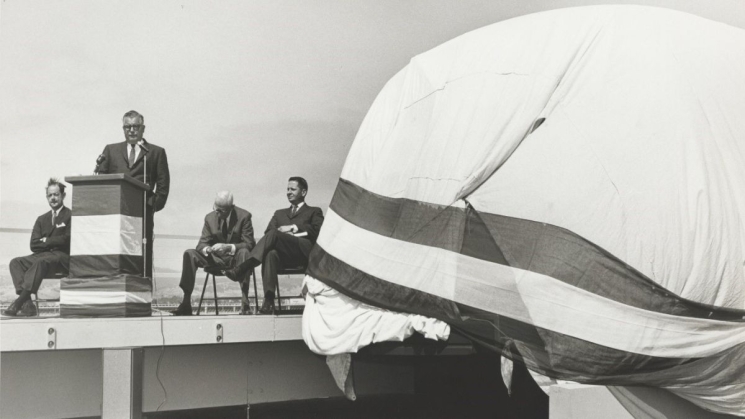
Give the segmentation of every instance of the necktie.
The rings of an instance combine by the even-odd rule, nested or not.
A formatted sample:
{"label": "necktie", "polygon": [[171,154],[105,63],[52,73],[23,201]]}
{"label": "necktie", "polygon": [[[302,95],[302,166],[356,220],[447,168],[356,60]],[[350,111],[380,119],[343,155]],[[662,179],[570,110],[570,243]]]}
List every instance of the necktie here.
{"label": "necktie", "polygon": [[227,224],[226,220],[224,220],[222,221],[222,225],[221,227],[222,233],[225,239],[227,240],[228,234]]}
{"label": "necktie", "polygon": [[294,217],[297,211],[297,206],[293,205],[291,209],[291,216]]}
{"label": "necktie", "polygon": [[53,210],[52,213],[53,213],[52,218],[52,225],[55,226],[56,226],[56,211]]}
{"label": "necktie", "polygon": [[135,161],[135,147],[134,145],[130,145],[129,161],[130,167],[134,165]]}

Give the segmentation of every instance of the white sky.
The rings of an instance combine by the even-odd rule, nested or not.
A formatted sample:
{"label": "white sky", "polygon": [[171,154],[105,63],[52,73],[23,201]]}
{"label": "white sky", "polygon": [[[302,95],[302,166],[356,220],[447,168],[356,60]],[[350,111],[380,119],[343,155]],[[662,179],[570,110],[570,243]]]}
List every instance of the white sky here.
{"label": "white sky", "polygon": [[[471,1],[455,0],[409,1],[394,0],[344,1],[72,1],[4,0],[0,5],[0,228],[31,228],[36,217],[47,210],[43,189],[48,177],[89,174],[105,144],[123,141],[120,117],[131,108],[145,115],[145,138],[167,150],[172,180],[168,206],[155,216],[156,234],[199,235],[204,215],[211,210],[215,191],[229,188],[236,196],[235,204],[254,213],[254,227],[260,237],[274,209],[288,205],[284,193],[287,177],[300,174],[310,181],[309,204],[327,208],[348,150],[365,113],[384,84],[414,56],[463,33],[511,17],[542,10],[611,1]],[[681,10],[745,28],[745,3],[738,0],[696,1],[612,2],[657,5]]]}

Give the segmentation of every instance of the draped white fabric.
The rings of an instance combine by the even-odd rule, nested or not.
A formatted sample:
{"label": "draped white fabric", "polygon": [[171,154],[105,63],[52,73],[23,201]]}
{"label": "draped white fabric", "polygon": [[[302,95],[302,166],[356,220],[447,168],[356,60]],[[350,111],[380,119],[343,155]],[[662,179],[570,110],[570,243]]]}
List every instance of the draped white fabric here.
{"label": "draped white fabric", "polygon": [[306,276],[304,284],[308,291],[303,318],[303,338],[310,349],[316,353],[326,355],[336,355],[346,353],[355,353],[360,349],[372,343],[388,341],[402,341],[417,331],[432,340],[447,340],[450,333],[450,327],[444,322],[418,315],[398,313],[367,305],[343,295],[313,278]]}
{"label": "draped white fabric", "polygon": [[[745,88],[745,31],[672,10],[627,6],[601,6],[557,10],[509,20],[461,36],[412,59],[382,90],[359,130],[341,177],[382,195],[448,205],[466,197],[477,210],[545,222],[572,230],[617,256],[673,292],[696,301],[745,309]],[[526,138],[527,131],[542,117],[547,122]]]}
{"label": "draped white fabric", "polygon": [[[687,300],[732,309],[745,309],[745,61],[745,31],[680,12],[641,6],[594,6],[545,12],[506,21],[468,33],[418,56],[386,84],[363,121],[340,177],[384,203],[397,199],[456,208],[472,208],[475,212],[555,226],[601,248],[607,257]],[[396,287],[414,290],[509,318],[586,343],[644,356],[679,358],[745,359],[745,322],[694,317],[658,311],[656,305],[634,306],[622,300],[623,289],[604,297],[577,285],[597,278],[581,276],[575,282],[459,253],[452,247],[431,245],[424,239],[394,238],[349,217],[338,213],[333,204],[317,242],[324,252],[348,267]],[[745,371],[729,370],[695,383],[697,370],[678,366],[671,375],[687,384],[657,384],[711,411],[745,416]],[[374,340],[361,337],[371,325],[347,326],[347,320],[324,321],[339,308],[330,302],[331,311],[310,303],[304,316],[303,337],[320,353],[337,353],[347,341],[355,343],[343,350],[354,350]],[[360,283],[334,277],[328,263],[315,269],[311,260],[311,270],[326,270],[326,280],[356,288]],[[409,324],[385,333],[396,341],[408,333]],[[402,217],[369,210],[368,218]],[[355,308],[354,316],[364,319],[370,307]]]}

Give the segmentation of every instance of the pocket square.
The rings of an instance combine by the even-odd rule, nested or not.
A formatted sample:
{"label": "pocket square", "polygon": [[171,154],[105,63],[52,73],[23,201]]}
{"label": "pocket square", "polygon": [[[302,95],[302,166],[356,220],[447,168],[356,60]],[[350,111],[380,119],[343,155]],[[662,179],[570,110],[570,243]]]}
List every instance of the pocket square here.
{"label": "pocket square", "polygon": [[57,228],[65,227],[67,225],[63,222],[61,223],[56,225],[56,229]]}

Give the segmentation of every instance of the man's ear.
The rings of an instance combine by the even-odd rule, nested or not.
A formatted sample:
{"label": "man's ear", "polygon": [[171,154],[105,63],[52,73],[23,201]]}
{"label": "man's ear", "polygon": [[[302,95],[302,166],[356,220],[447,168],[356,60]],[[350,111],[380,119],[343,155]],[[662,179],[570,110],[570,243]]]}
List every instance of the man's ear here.
{"label": "man's ear", "polygon": [[305,189],[301,191],[301,195],[304,197],[305,197],[307,193],[307,189]]}

